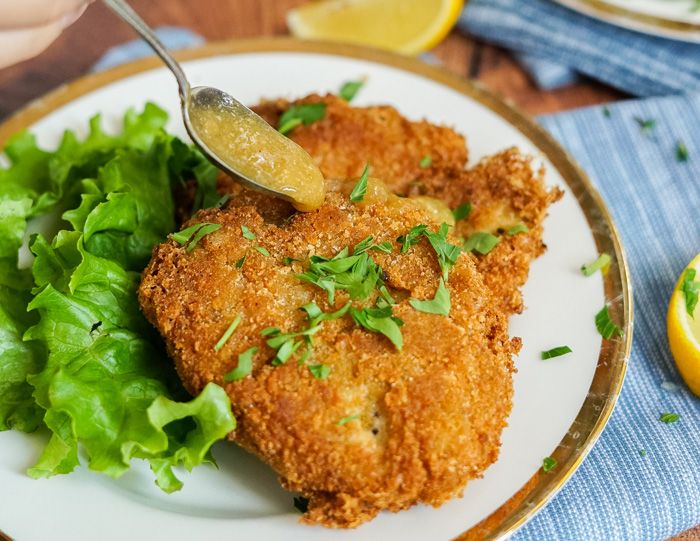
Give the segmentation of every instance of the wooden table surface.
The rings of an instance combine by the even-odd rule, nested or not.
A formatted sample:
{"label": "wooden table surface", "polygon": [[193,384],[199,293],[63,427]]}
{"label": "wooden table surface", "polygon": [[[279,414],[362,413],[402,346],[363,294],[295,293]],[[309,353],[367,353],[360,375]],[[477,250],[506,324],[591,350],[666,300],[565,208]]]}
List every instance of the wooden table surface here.
{"label": "wooden table surface", "polygon": [[[37,58],[0,71],[0,121],[27,103],[61,84],[85,74],[109,47],[135,38],[133,32],[116,18],[100,3],[96,3],[45,52]],[[621,99],[626,96],[610,88],[591,81],[582,82],[554,91],[543,91],[536,88],[525,73],[506,51],[478,41],[455,29],[434,51],[447,68],[458,74],[477,79],[530,114],[548,113]],[[288,34],[284,14],[292,7],[302,4],[306,0],[170,0],[166,2],[155,0],[131,0],[131,4],[152,26],[169,25],[188,27],[210,41]],[[676,541],[700,541],[700,526],[679,536]]]}

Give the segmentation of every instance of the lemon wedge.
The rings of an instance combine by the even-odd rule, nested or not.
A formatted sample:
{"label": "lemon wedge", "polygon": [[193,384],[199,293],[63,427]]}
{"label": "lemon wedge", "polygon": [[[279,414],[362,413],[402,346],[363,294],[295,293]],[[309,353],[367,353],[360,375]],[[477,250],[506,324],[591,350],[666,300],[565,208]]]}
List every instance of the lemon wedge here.
{"label": "lemon wedge", "polygon": [[418,54],[432,48],[444,38],[455,23],[464,5],[464,0],[325,0],[316,2],[311,2],[289,12],[287,18],[288,27],[294,36],[306,39],[336,41],[360,44],[389,50],[405,54]]}
{"label": "lemon wedge", "polygon": [[[667,321],[667,330],[671,352],[682,377],[693,393],[700,397],[700,301],[694,308],[692,317],[688,312],[689,308],[687,300],[690,294],[683,291],[700,293],[700,253],[690,263],[680,276],[670,300]],[[692,276],[692,270],[695,270],[695,276]]]}

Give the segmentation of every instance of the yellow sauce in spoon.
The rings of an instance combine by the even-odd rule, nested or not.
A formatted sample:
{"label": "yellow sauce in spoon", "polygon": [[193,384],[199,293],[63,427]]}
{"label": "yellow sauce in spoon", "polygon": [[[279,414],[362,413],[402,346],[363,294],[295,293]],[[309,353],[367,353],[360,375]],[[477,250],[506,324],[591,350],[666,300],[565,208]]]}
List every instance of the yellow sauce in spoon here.
{"label": "yellow sauce in spoon", "polygon": [[195,92],[188,102],[187,111],[190,123],[201,143],[211,151],[217,160],[259,186],[276,193],[291,202],[298,211],[310,211],[319,207],[323,202],[325,195],[325,181],[319,169],[309,154],[297,144],[279,133],[256,114],[226,94],[220,93],[229,99],[212,100],[204,98],[200,100]]}

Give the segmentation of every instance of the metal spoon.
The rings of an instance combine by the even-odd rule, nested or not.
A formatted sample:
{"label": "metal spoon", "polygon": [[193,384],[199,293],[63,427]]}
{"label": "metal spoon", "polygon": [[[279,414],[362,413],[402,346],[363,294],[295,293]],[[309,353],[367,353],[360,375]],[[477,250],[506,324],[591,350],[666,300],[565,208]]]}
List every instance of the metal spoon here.
{"label": "metal spoon", "polygon": [[170,54],[151,29],[124,0],[104,0],[105,4],[133,28],[151,47],[173,73],[178,83],[184,124],[192,140],[209,159],[225,172],[238,178],[251,187],[267,192],[290,201],[298,210],[307,211],[313,210],[322,204],[325,194],[325,184],[322,174],[309,154],[299,146],[273,128],[260,117],[227,93],[212,87],[200,86],[192,88],[181,66]]}

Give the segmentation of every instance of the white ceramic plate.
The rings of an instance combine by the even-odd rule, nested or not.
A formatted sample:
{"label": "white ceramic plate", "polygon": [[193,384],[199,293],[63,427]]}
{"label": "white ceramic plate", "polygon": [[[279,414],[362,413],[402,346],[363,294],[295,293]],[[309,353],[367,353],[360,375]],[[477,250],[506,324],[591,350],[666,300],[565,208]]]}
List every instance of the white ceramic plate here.
{"label": "white ceramic plate", "polygon": [[[183,474],[185,489],[173,495],[162,494],[154,485],[150,471],[141,463],[117,482],[83,468],[73,474],[40,481],[31,480],[23,472],[38,456],[45,434],[0,433],[0,529],[20,541],[51,539],[149,540],[214,539],[218,538],[307,540],[336,539],[344,541],[449,539],[458,536],[496,511],[502,510],[483,527],[485,536],[511,532],[548,500],[571,474],[595,441],[612,409],[622,381],[629,346],[631,319],[624,258],[608,215],[585,178],[563,152],[539,128],[491,96],[467,82],[413,60],[344,46],[314,45],[287,40],[220,44],[189,53],[185,68],[193,83],[216,86],[251,104],[264,97],[301,96],[313,92],[336,92],[343,81],[366,77],[368,82],[356,99],[356,105],[389,103],[411,118],[447,124],[467,135],[472,160],[514,145],[536,156],[547,169],[547,184],[560,186],[567,195],[552,208],[545,227],[546,254],[534,263],[524,292],[527,311],[511,320],[511,335],[522,336],[524,346],[516,364],[514,407],[498,461],[481,478],[469,484],[463,496],[437,509],[421,506],[397,514],[385,513],[357,530],[341,531],[299,525],[290,494],[281,489],[271,469],[231,444],[220,443],[213,449],[221,469],[199,467],[191,475]],[[100,111],[114,128],[125,110],[154,100],[171,113],[170,130],[184,137],[175,85],[170,73],[149,60],[83,80],[40,101],[0,127],[0,143],[14,130],[28,125],[45,147],[54,147],[66,127],[84,134],[89,116]],[[603,346],[592,320],[607,300],[627,331],[626,339]],[[616,259],[607,277],[584,278],[578,268],[605,250]],[[548,362],[539,361],[540,351],[568,343],[574,353]],[[538,474],[543,457],[554,455],[560,462],[555,473]]]}
{"label": "white ceramic plate", "polygon": [[553,0],[577,11],[612,24],[633,30],[649,34],[683,41],[700,42],[700,9],[694,9],[697,4],[696,0]]}

